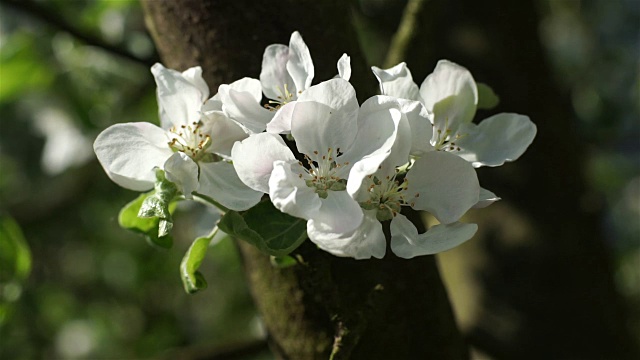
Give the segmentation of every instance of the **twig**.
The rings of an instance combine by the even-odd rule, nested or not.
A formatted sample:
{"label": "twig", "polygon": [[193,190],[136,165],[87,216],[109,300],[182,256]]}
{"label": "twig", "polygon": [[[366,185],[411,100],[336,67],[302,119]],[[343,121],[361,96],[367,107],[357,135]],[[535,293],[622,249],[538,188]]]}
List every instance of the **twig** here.
{"label": "twig", "polygon": [[409,0],[405,8],[398,28],[391,41],[384,65],[387,68],[395,65],[403,60],[408,46],[415,34],[416,21],[424,3],[427,1],[423,0]]}
{"label": "twig", "polygon": [[155,54],[149,58],[142,58],[128,51],[125,47],[112,44],[107,42],[98,36],[87,33],[87,31],[77,27],[61,17],[56,15],[56,12],[30,0],[0,0],[0,3],[10,6],[31,16],[41,21],[66,32],[89,45],[95,46],[103,49],[109,52],[122,57],[145,65],[149,67],[153,65],[157,60],[158,56]]}

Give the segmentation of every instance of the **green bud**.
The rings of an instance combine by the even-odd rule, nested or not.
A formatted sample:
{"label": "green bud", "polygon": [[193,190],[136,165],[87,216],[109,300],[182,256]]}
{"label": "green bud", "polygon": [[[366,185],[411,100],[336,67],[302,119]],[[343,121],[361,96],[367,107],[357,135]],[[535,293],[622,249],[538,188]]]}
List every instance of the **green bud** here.
{"label": "green bud", "polygon": [[394,215],[393,211],[387,207],[385,205],[383,208],[379,208],[377,212],[376,211],[376,216],[377,220],[382,221],[380,222],[385,221],[393,219]]}
{"label": "green bud", "polygon": [[283,255],[285,256],[271,256],[270,259],[271,264],[273,267],[282,269],[290,267],[296,265],[297,263],[296,259],[294,257],[287,255]]}
{"label": "green bud", "polygon": [[165,179],[164,171],[157,169],[156,174],[155,193],[144,199],[142,204],[138,213],[138,217],[145,218],[153,218],[155,217],[160,219],[158,230],[158,237],[162,237],[168,235],[173,225],[172,217],[168,207],[177,194],[177,190],[176,185]]}
{"label": "green bud", "polygon": [[138,217],[144,218],[148,218],[157,217],[162,219],[171,217],[168,210],[168,206],[164,206],[165,204],[163,200],[154,194],[148,197],[144,200],[142,205],[138,213]]}
{"label": "green bud", "polygon": [[196,160],[203,163],[209,163],[218,162],[222,160],[223,159],[219,156],[215,154],[211,153],[199,152]]}
{"label": "green bud", "polygon": [[333,191],[342,191],[346,190],[347,180],[345,179],[341,179],[337,181],[333,183],[332,183],[329,189]]}
{"label": "green bud", "polygon": [[317,189],[316,192],[320,198],[326,199],[328,196],[328,192],[325,190]]}
{"label": "green bud", "polygon": [[391,201],[384,204],[392,211],[397,213],[401,211],[401,206],[399,202],[391,202]]}
{"label": "green bud", "polygon": [[379,203],[369,202],[363,202],[359,203],[360,207],[364,209],[365,210],[371,210],[376,209],[379,205]]}

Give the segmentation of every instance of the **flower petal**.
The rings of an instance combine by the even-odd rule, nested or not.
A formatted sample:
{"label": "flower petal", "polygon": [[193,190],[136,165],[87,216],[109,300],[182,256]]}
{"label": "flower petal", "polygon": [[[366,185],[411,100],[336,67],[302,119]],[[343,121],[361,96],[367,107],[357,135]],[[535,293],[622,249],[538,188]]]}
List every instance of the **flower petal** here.
{"label": "flower petal", "polygon": [[152,124],[142,122],[134,123],[114,124],[99,134],[94,143],[94,150],[100,163],[109,177],[119,185],[125,188],[137,191],[144,191],[153,188],[155,181],[155,175],[154,168],[161,168],[167,159],[171,156],[172,152],[168,146],[168,138],[164,130]]}
{"label": "flower petal", "polygon": [[308,101],[312,101],[324,104],[335,110],[334,115],[346,121],[354,121],[357,116],[357,112],[359,108],[355,90],[349,82],[341,78],[336,78],[322,82],[309,88],[298,98],[297,102]]}
{"label": "flower petal", "polygon": [[387,69],[383,69],[373,66],[372,70],[379,82],[381,94],[409,100],[420,100],[420,93],[418,87],[413,80],[411,73],[406,65],[406,63],[402,62],[391,68]]}
{"label": "flower petal", "polygon": [[[400,104],[395,98],[387,96],[377,95],[366,100],[362,105],[358,114],[357,125],[357,136],[351,147],[343,150],[345,154],[345,159],[356,160],[370,154],[384,152],[389,152],[395,143],[397,134],[402,121],[403,130],[407,133],[403,134],[409,136],[409,130],[407,119],[403,117]],[[410,143],[408,141],[406,152],[408,157]]]}
{"label": "flower petal", "polygon": [[350,61],[350,56],[348,56],[345,52],[338,61],[337,65],[338,71],[338,77],[339,77],[347,81],[349,81],[350,78],[352,73]]}
{"label": "flower petal", "polygon": [[389,166],[393,167],[404,164],[408,161],[410,141],[397,141],[399,135],[406,140],[410,138],[409,125],[400,111],[400,106],[396,99],[386,96],[375,96],[364,102],[358,115],[358,130],[356,138],[351,147],[344,151],[344,155],[340,159],[340,163],[348,162],[354,165],[350,171],[346,190],[353,196],[361,186],[363,178],[377,171],[379,167],[389,156],[395,147],[394,158]]}
{"label": "flower petal", "polygon": [[[304,180],[299,177],[299,174],[292,171],[292,162],[278,160],[273,162],[273,170],[269,182],[269,194],[272,202],[276,208],[285,213],[307,220],[317,215],[321,204],[320,199],[313,189],[307,186]],[[294,166],[299,166],[297,163],[293,162]]]}
{"label": "flower petal", "polygon": [[463,243],[473,237],[478,228],[476,224],[470,224],[458,222],[446,225],[436,225],[430,228],[426,233],[420,234],[412,223],[404,215],[397,215],[391,222],[390,228],[391,234],[391,249],[398,257],[408,259],[418,256],[430,255],[449,250]]}
{"label": "flower petal", "polygon": [[[160,111],[160,116],[164,126],[167,122],[167,120],[177,127],[199,121],[201,108],[208,95],[202,93],[201,85],[198,86],[193,84],[190,79],[184,77],[181,73],[174,70],[165,68],[162,64],[157,63],[152,66],[151,71],[154,76],[157,86],[157,95]],[[195,69],[193,74],[189,74],[195,76]]]}
{"label": "flower petal", "polygon": [[472,207],[475,208],[484,208],[488,206],[497,201],[501,200],[501,198],[496,195],[492,192],[488,190],[481,187],[480,189],[479,196],[479,201]]}
{"label": "flower petal", "polygon": [[441,223],[448,224],[456,221],[469,209],[478,202],[480,188],[476,172],[470,164],[459,157],[450,153],[439,151],[425,153],[424,156],[417,160],[407,174],[408,186],[406,193],[412,197],[408,201],[415,210],[426,210],[433,214]]}
{"label": "flower petal", "polygon": [[297,102],[293,101],[286,104],[279,108],[270,122],[267,124],[266,128],[267,132],[275,134],[289,134],[291,131],[291,122],[293,111]]}
{"label": "flower petal", "polygon": [[445,60],[439,60],[433,73],[427,76],[420,88],[420,94],[428,111],[434,114],[434,123],[436,128],[444,130],[449,129],[455,131],[460,124],[470,122],[475,114],[478,97],[478,93],[476,84],[470,72],[465,68],[452,62]]}
{"label": "flower petal", "polygon": [[420,102],[401,99],[397,99],[400,104],[402,113],[405,115],[408,121],[410,129],[410,141],[411,147],[410,154],[416,156],[420,156],[423,154],[434,150],[431,140],[433,136],[432,116]]}
{"label": "flower petal", "polygon": [[229,209],[237,211],[241,211],[249,209],[258,203],[262,197],[263,193],[252,189],[241,182],[232,164],[225,161],[210,163],[200,163],[200,185],[198,192],[213,199]]}
{"label": "flower petal", "polygon": [[328,154],[328,148],[332,149],[334,156],[338,149],[345,149],[349,147],[355,139],[357,131],[357,112],[353,113],[354,118],[348,119],[342,118],[336,110],[328,106],[321,103],[310,101],[297,102],[292,114],[291,129],[291,133],[296,141],[296,146],[300,152],[309,156],[314,160],[319,157]]}
{"label": "flower petal", "polygon": [[329,191],[326,199],[321,199],[322,204],[317,214],[313,218],[309,220],[308,227],[314,228],[325,233],[349,233],[355,230],[361,225],[363,218],[363,212],[358,203],[345,191]]}
{"label": "flower petal", "polygon": [[201,109],[202,113],[206,114],[207,112],[216,111],[223,111],[223,105],[219,93],[216,93],[216,95],[205,101]]}
{"label": "flower petal", "polygon": [[351,257],[356,259],[383,258],[386,252],[386,240],[383,232],[381,223],[375,217],[376,210],[364,211],[364,216],[361,224],[357,229],[352,232],[347,234],[324,232],[317,228],[314,221],[307,222],[307,233],[310,239],[320,248],[334,255],[344,257]]}
{"label": "flower petal", "polygon": [[295,85],[295,89],[289,89],[297,98],[297,93],[301,92],[310,87],[314,76],[314,68],[311,56],[308,48],[298,31],[294,31],[291,36],[289,46],[289,59],[286,64],[286,68],[290,75]]}
{"label": "flower petal", "polygon": [[235,122],[231,120],[222,111],[211,111],[203,114],[203,132],[211,136],[211,145],[207,150],[207,152],[217,153],[227,157],[231,157],[231,149],[236,141],[240,141],[248,137],[248,136],[240,126]]}
{"label": "flower petal", "polygon": [[[410,152],[412,145],[412,138],[413,136],[411,127],[406,115],[401,105],[401,116],[397,124],[397,132],[395,140],[388,156],[379,168],[381,174],[384,174],[383,177],[389,176],[393,176],[397,167],[407,164],[410,160]],[[401,103],[407,100],[401,99],[397,99]]]}
{"label": "flower petal", "polygon": [[229,85],[222,84],[219,88],[218,93],[222,101],[224,112],[228,114],[229,118],[237,123],[246,130],[245,131],[250,134],[263,132],[266,128],[266,124],[273,118],[273,113],[261,106],[260,103],[250,91],[236,90]]}
{"label": "flower petal", "polygon": [[239,92],[246,92],[250,94],[255,101],[255,102],[260,103],[262,100],[262,87],[260,81],[256,79],[248,77],[243,78],[235,81],[227,85],[229,88]]}
{"label": "flower petal", "polygon": [[325,153],[331,147],[334,151],[338,148],[345,149],[350,146],[356,136],[357,128],[358,105],[355,90],[349,82],[339,78],[335,78],[311,87],[302,94],[296,103],[292,116],[291,132],[295,139],[297,147],[301,153],[312,156],[314,151]]}
{"label": "flower petal", "polygon": [[202,76],[202,69],[199,65],[195,67],[192,67],[182,72],[182,76],[188,81],[196,87],[201,92],[203,101],[208,98],[209,94],[209,88]]}
{"label": "flower petal", "polygon": [[474,167],[489,166],[499,166],[509,161],[513,161],[519,158],[525,151],[532,142],[535,137],[537,130],[536,126],[527,116],[511,113],[501,113],[486,119],[476,126],[471,125],[465,128],[476,128],[468,131],[473,133],[462,137],[457,144],[461,147],[460,156],[473,164]]}
{"label": "flower petal", "polygon": [[260,75],[260,82],[265,96],[270,99],[276,99],[283,95],[285,84],[288,91],[295,93],[297,92],[296,86],[287,69],[287,63],[290,57],[289,53],[290,51],[287,46],[280,44],[274,44],[266,47],[265,51],[263,55],[262,67]]}
{"label": "flower petal", "polygon": [[273,164],[275,160],[294,161],[295,157],[291,151],[286,145],[280,136],[267,133],[259,133],[261,134],[252,135],[243,141],[235,143],[231,151],[234,166],[240,179],[248,186],[253,189],[265,193],[269,193],[269,180],[273,168]]}
{"label": "flower petal", "polygon": [[189,156],[182,152],[176,152],[165,162],[164,167],[166,178],[169,181],[174,183],[187,199],[192,197],[191,192],[198,190],[198,171],[199,173],[198,165]]}

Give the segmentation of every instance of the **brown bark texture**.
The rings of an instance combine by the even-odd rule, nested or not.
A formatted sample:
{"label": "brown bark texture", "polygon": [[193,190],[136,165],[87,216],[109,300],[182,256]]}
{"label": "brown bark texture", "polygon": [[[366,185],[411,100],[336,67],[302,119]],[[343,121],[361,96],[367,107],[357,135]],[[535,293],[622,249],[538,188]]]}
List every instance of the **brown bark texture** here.
{"label": "brown bark texture", "polygon": [[[262,315],[269,334],[272,349],[278,358],[287,359],[353,359],[464,359],[468,357],[467,350],[455,323],[446,292],[433,256],[406,261],[389,254],[382,260],[358,261],[335,257],[321,251],[308,241],[295,252],[303,262],[291,268],[277,269],[271,265],[268,257],[247,244],[240,243],[248,280],[257,306]],[[147,23],[165,65],[180,70],[196,65],[203,66],[205,78],[214,93],[218,85],[231,82],[245,76],[259,77],[263,48],[272,43],[287,44],[292,31],[299,30],[310,49],[316,70],[314,84],[337,75],[336,62],[345,51],[352,57],[353,81],[361,101],[375,92],[375,81],[364,61],[351,26],[347,1],[293,1],[263,2],[243,0],[231,1],[207,1],[201,0],[175,1],[143,0]]]}

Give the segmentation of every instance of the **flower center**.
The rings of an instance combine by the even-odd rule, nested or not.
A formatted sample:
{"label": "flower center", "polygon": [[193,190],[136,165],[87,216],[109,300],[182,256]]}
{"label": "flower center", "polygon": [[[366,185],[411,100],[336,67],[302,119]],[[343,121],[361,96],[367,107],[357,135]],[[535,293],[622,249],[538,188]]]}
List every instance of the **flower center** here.
{"label": "flower center", "polygon": [[[396,175],[381,179],[370,174],[365,181],[368,181],[368,190],[369,199],[359,204],[364,210],[377,210],[376,217],[379,221],[384,221],[393,219],[400,211],[402,206],[414,206],[414,203],[408,203],[406,198],[408,185],[408,179],[404,178],[402,181],[396,180]],[[420,194],[415,194],[416,198]]]}
{"label": "flower center", "polygon": [[[297,162],[305,171],[299,174],[299,178],[304,178],[305,182],[308,187],[315,188],[315,192],[322,198],[327,198],[329,190],[334,191],[341,191],[346,190],[347,180],[341,177],[342,169],[349,164],[349,162],[337,163],[333,156],[333,148],[328,148],[327,153],[321,156],[318,150],[313,152],[315,162],[309,155],[303,154],[307,164],[306,168],[302,162]],[[341,154],[338,148],[336,154],[336,158]]]}
{"label": "flower center", "polygon": [[[279,85],[276,89],[279,94],[275,100],[269,100],[267,104],[264,105],[265,108],[271,111],[275,112],[284,105],[294,100],[295,92],[291,93],[288,88],[288,85],[285,83],[282,88]],[[299,94],[303,91],[299,91],[298,94]]]}
{"label": "flower center", "polygon": [[207,154],[205,151],[212,143],[210,135],[203,133],[201,122],[194,122],[189,125],[181,125],[179,128],[173,127],[169,130],[169,135],[171,139],[168,143],[169,147],[174,151],[179,151],[184,153],[191,157],[195,161],[201,160],[205,161],[210,156],[215,154]]}
{"label": "flower center", "polygon": [[438,128],[436,132],[437,137],[431,141],[433,145],[437,151],[459,151],[462,149],[454,142],[462,138],[467,135],[462,135],[458,133],[452,129],[448,127],[448,117],[445,121],[444,132],[443,129]]}

